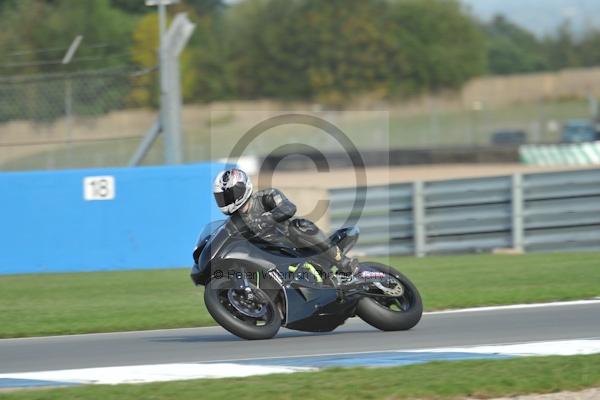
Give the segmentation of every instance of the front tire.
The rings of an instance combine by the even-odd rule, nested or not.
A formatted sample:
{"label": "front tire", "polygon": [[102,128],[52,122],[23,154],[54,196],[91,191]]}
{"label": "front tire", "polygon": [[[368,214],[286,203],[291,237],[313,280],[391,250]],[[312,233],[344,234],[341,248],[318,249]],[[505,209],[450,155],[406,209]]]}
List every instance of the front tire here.
{"label": "front tire", "polygon": [[[260,305],[253,308],[244,309],[242,303],[237,301],[235,296],[239,297],[240,301],[244,301],[237,289],[233,289],[232,281],[225,279],[213,279],[205,286],[204,299],[207,309],[216,322],[232,334],[247,340],[257,340],[270,339],[276,335],[281,326],[281,316],[277,306],[266,293],[251,283],[251,291],[260,298]],[[260,315],[264,310],[264,315]]]}
{"label": "front tire", "polygon": [[385,265],[377,263],[368,262],[360,264],[360,269],[383,272],[390,276],[402,285],[404,289],[402,296],[396,297],[364,297],[359,300],[356,312],[359,317],[372,326],[384,331],[393,331],[408,330],[414,327],[420,320],[422,315],[423,309],[422,299],[415,285],[405,276],[395,269]]}

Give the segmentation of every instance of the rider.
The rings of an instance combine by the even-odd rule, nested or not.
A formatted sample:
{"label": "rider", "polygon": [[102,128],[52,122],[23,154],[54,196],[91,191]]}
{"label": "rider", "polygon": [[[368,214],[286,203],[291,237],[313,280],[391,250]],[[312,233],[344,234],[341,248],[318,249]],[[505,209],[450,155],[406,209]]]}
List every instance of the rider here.
{"label": "rider", "polygon": [[218,174],[214,182],[213,193],[219,209],[226,215],[239,216],[245,225],[256,235],[266,240],[272,239],[278,235],[285,235],[295,246],[310,247],[319,250],[337,269],[345,274],[352,274],[357,268],[358,263],[356,259],[345,256],[339,247],[331,244],[325,234],[313,223],[306,219],[299,218],[291,219],[296,212],[296,206],[279,190],[271,188],[253,193],[252,182],[245,172],[236,168],[225,170]]}

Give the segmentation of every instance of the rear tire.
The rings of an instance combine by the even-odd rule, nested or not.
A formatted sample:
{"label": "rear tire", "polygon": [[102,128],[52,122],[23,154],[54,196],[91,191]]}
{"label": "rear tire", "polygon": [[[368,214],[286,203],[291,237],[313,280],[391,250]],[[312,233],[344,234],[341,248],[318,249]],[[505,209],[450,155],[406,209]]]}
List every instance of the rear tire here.
{"label": "rear tire", "polygon": [[[281,318],[279,310],[275,303],[259,288],[252,285],[253,291],[257,291],[263,293],[264,307],[268,308],[264,319],[254,319],[238,312],[228,299],[228,292],[232,286],[231,281],[224,279],[213,279],[205,286],[204,299],[207,309],[216,322],[232,334],[247,340],[257,340],[270,339],[276,335],[281,326]],[[262,325],[257,324],[259,321]]]}
{"label": "rear tire", "polygon": [[[405,276],[393,268],[382,264],[368,262],[370,263],[361,263],[359,268],[367,268],[370,270],[376,270],[390,275],[400,282],[404,288],[404,294],[398,298],[383,298],[365,297],[359,300],[356,312],[359,317],[372,326],[384,331],[393,331],[408,330],[414,327],[420,320],[422,315],[423,309],[422,299],[415,285]],[[385,303],[398,303],[398,310],[391,309],[389,304]]]}

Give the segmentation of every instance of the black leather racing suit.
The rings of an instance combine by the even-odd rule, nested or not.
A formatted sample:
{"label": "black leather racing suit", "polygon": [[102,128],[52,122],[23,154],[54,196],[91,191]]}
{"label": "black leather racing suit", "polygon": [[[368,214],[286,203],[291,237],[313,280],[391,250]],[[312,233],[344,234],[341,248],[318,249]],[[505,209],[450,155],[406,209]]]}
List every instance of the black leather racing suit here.
{"label": "black leather racing suit", "polygon": [[279,190],[271,188],[253,193],[249,200],[249,208],[243,213],[240,209],[237,213],[247,228],[255,235],[266,241],[276,241],[278,237],[282,235],[289,239],[296,246],[314,248],[321,251],[332,263],[342,267],[343,257],[339,248],[330,244],[327,236],[312,222],[302,218],[291,219],[296,212],[296,206]]}

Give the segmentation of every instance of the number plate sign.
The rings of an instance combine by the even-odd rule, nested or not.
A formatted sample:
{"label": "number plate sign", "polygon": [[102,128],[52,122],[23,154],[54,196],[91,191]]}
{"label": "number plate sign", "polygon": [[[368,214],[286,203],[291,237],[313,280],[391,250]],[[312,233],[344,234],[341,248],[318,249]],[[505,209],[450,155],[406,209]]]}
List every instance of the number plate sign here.
{"label": "number plate sign", "polygon": [[84,198],[86,201],[113,200],[115,197],[115,181],[114,176],[91,176],[89,177],[85,177],[83,183]]}

